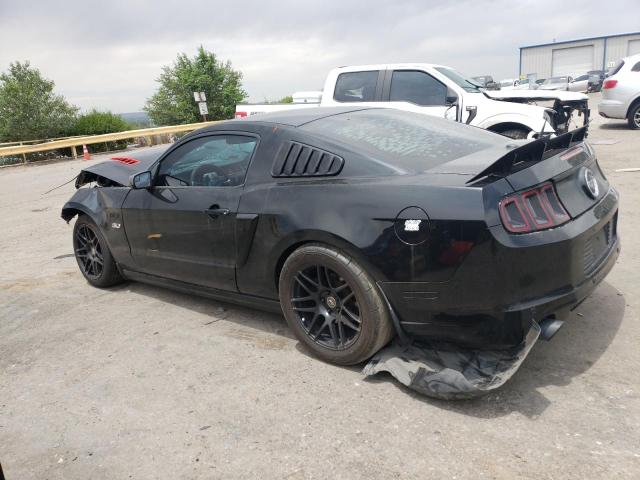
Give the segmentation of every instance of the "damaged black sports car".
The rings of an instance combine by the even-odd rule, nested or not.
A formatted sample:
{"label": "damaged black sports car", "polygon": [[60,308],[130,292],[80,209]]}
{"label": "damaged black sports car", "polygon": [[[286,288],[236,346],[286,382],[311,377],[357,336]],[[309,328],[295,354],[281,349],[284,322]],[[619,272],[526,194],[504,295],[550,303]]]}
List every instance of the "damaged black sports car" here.
{"label": "damaged black sports car", "polygon": [[583,300],[610,271],[620,251],[617,229],[618,195],[600,170],[594,151],[585,140],[586,126],[553,138],[519,142],[483,130],[424,115],[381,108],[319,108],[286,111],[216,124],[189,134],[166,150],[116,158],[84,168],[76,180],[77,191],[61,211],[64,221],[77,216],[72,242],[80,271],[93,286],[108,287],[127,278],[284,313],[294,334],[322,359],[339,364],[354,364],[368,359],[395,336],[405,339],[435,339],[476,348],[498,348],[520,343],[534,321],[547,337],[560,325],[564,314]]}

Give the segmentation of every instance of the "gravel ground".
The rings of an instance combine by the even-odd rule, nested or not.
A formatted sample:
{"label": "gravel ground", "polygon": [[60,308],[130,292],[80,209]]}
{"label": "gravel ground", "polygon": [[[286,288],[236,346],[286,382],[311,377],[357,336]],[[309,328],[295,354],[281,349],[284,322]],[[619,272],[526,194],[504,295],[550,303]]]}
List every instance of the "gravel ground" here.
{"label": "gravel ground", "polygon": [[335,367],[312,358],[290,333],[282,317],[134,283],[109,290],[92,289],[81,277],[72,254],[71,228],[59,218],[60,208],[73,191],[71,184],[45,195],[47,190],[75,176],[84,164],[81,160],[0,170],[0,457],[7,479],[234,478],[360,478],[635,479],[640,477],[640,363],[638,311],[640,307],[639,254],[640,220],[636,206],[640,204],[640,173],[615,173],[616,168],[640,167],[640,132],[627,130],[625,123],[595,118],[590,133],[605,173],[621,193],[620,231],[624,248],[614,271],[577,310],[552,341],[537,344],[519,372],[502,389],[478,399],[464,402],[436,401],[416,395],[386,375],[364,381],[359,368]]}

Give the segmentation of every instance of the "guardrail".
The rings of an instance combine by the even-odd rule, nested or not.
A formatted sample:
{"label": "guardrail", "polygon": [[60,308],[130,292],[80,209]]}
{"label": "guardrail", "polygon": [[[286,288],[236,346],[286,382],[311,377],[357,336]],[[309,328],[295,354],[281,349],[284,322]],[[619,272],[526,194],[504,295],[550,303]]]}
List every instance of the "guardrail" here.
{"label": "guardrail", "polygon": [[172,126],[146,128],[106,134],[78,137],[70,137],[62,139],[55,139],[51,141],[30,145],[17,145],[5,147],[0,147],[0,157],[7,156],[15,156],[54,150],[65,148],[70,148],[75,159],[78,155],[76,148],[78,146],[122,140],[141,137],[150,137],[157,135],[186,132],[195,130],[206,126],[215,124],[221,121],[211,121],[209,122],[204,122]]}

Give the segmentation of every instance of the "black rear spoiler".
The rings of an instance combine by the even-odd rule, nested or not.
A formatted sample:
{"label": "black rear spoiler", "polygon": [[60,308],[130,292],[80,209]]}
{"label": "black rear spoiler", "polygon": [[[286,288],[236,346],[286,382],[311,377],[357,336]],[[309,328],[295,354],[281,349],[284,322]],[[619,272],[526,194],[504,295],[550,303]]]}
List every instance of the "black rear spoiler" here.
{"label": "black rear spoiler", "polygon": [[521,146],[513,149],[465,183],[469,184],[473,183],[483,178],[493,176],[503,177],[520,170],[527,168],[556,154],[560,151],[565,150],[577,143],[584,141],[587,135],[588,124],[579,128],[552,138],[548,137],[543,137],[533,141],[525,143]]}

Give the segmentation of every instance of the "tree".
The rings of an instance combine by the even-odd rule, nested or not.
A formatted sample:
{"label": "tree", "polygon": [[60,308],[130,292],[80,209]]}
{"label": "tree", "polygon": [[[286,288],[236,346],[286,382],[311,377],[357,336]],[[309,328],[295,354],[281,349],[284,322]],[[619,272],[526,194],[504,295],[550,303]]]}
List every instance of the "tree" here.
{"label": "tree", "polygon": [[286,96],[280,99],[277,103],[293,103],[293,98],[290,94],[289,96]]}
{"label": "tree", "polygon": [[67,134],[75,119],[78,110],[76,106],[71,105],[61,96],[54,93],[54,82],[43,77],[38,69],[31,67],[27,61],[11,63],[7,72],[0,74],[0,141],[16,141],[51,138]]}
{"label": "tree", "polygon": [[[78,117],[72,129],[72,135],[95,135],[111,133],[129,130],[135,128],[119,116],[110,112],[100,112],[95,109]],[[117,141],[108,142],[97,144],[93,144],[88,147],[91,152],[99,152],[103,151],[124,149],[127,145],[127,140],[119,140]]]}
{"label": "tree", "polygon": [[233,118],[236,104],[241,102],[246,98],[246,94],[241,85],[242,73],[232,69],[231,63],[219,61],[213,52],[206,51],[201,45],[196,55],[191,59],[185,53],[180,53],[172,66],[164,66],[161,75],[157,80],[160,86],[157,92],[147,100],[144,109],[156,125],[168,125],[198,122],[201,118],[197,104],[194,100],[193,92],[200,91],[205,92],[210,119],[224,119]]}
{"label": "tree", "polygon": [[88,113],[81,115],[75,123],[72,130],[74,135],[94,135],[125,131],[134,128],[130,124],[117,115],[110,112],[100,112],[94,109]]}

